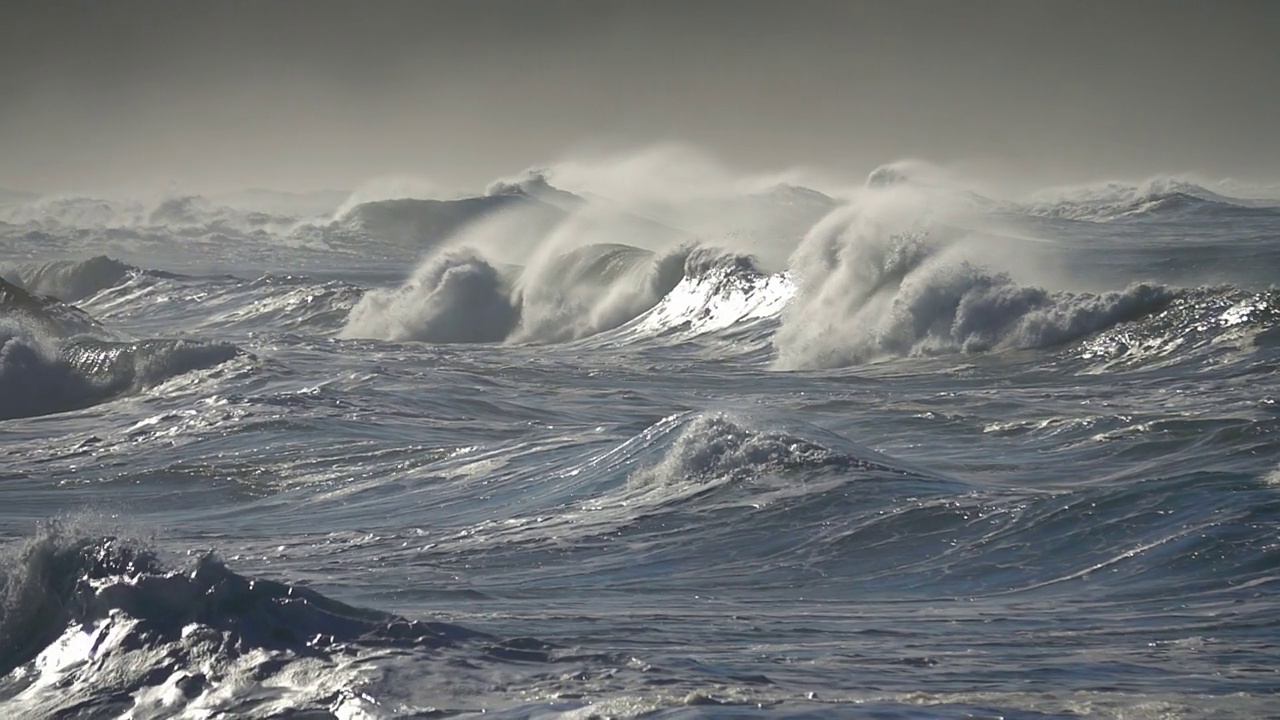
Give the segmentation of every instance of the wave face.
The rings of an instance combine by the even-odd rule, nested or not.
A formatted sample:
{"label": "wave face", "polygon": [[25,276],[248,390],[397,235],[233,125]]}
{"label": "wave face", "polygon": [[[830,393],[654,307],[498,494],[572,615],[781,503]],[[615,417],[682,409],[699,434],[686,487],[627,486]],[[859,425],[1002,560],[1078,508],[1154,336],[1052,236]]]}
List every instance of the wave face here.
{"label": "wave face", "polygon": [[713,163],[668,152],[551,165],[494,183],[479,197],[433,200],[396,179],[346,193],[177,196],[106,201],[0,196],[0,718],[861,718],[1271,717],[1279,664],[1280,390],[1280,225],[1264,188],[1160,180],[1052,190],[1019,201],[983,196],[956,174],[918,162],[892,163],[847,190],[803,188],[798,173],[741,178]]}
{"label": "wave face", "polygon": [[240,352],[234,345],[210,344],[181,340],[156,340],[128,343],[81,339],[61,342],[8,328],[0,320],[0,389],[5,399],[0,408],[0,420],[43,415],[88,407],[116,397],[150,388],[172,378],[195,370],[213,367],[237,356]]}
{"label": "wave face", "polygon": [[17,266],[8,272],[16,283],[31,292],[41,295],[52,296],[67,302],[75,302],[91,296],[102,290],[119,284],[138,269],[106,256],[97,256],[85,261],[58,261],[32,266]]}

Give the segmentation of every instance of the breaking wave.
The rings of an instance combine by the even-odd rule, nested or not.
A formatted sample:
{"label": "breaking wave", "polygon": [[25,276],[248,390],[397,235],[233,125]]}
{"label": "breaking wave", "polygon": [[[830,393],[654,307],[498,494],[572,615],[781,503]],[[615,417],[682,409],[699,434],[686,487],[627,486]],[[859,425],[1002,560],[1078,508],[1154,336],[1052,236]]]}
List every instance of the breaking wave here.
{"label": "breaking wave", "polygon": [[[411,622],[391,614],[351,607],[304,588],[235,574],[212,555],[197,556],[189,567],[170,569],[144,544],[113,537],[85,537],[52,523],[20,548],[12,549],[0,568],[0,673],[10,674],[3,688],[5,706],[23,716],[118,715],[133,712],[169,716],[187,706],[208,709],[229,702],[232,715],[278,702],[290,708],[313,706],[334,711],[351,698],[360,674],[340,671],[358,651],[435,651],[469,641],[493,640],[484,634],[444,622]],[[288,682],[261,684],[278,673],[316,680],[303,688]],[[489,649],[496,655],[503,649],[500,642]]]}
{"label": "breaking wave", "polygon": [[352,311],[341,336],[439,343],[511,342],[528,343],[562,342],[590,336],[619,327],[654,307],[686,278],[699,277],[725,262],[734,266],[742,261],[716,250],[683,247],[660,254],[625,245],[587,245],[516,270],[503,271],[471,249],[458,249],[431,256],[399,289],[370,291]]}
{"label": "breaking wave", "polygon": [[36,294],[52,296],[67,302],[75,302],[91,296],[105,289],[118,285],[131,275],[142,271],[137,268],[108,257],[99,255],[86,260],[63,260],[34,265],[18,266],[4,270],[14,283]]}
{"label": "breaking wave", "polygon": [[431,258],[417,269],[411,278],[397,289],[370,291],[351,311],[341,335],[345,337],[367,337],[398,341],[417,341],[441,343],[499,342],[510,334],[518,321],[518,314],[510,299],[508,284],[496,268],[471,251],[452,251]]}
{"label": "breaking wave", "polygon": [[1094,364],[1101,370],[1112,370],[1159,367],[1182,364],[1204,366],[1206,361],[1239,356],[1241,352],[1280,343],[1280,290],[1251,292],[1231,287],[1203,287],[1180,292],[1168,306],[1138,322],[1111,327],[1069,349],[1068,354]]}
{"label": "breaking wave", "polygon": [[51,299],[40,299],[0,280],[0,350],[0,420],[36,416],[84,408],[132,392],[136,392],[191,371],[215,366],[241,353],[238,348],[228,344],[214,344],[185,340],[149,340],[126,342],[110,339],[110,334],[79,309]]}
{"label": "breaking wave", "polygon": [[7,327],[0,320],[0,397],[0,420],[43,415],[84,408],[157,385],[171,378],[196,370],[216,366],[240,354],[240,350],[231,344],[214,344],[185,340],[150,340],[135,342],[116,342],[88,339],[54,341],[36,334]]}
{"label": "breaking wave", "polygon": [[1155,313],[1171,303],[1177,292],[1164,286],[1138,283],[1126,289],[1098,294],[1057,292],[1019,284],[1010,275],[970,262],[964,253],[980,240],[977,234],[949,225],[928,194],[891,187],[871,190],[815,227],[794,254],[790,266],[798,291],[785,311],[775,340],[778,366],[786,369],[840,367],[900,356],[1048,347],[1073,341],[1108,327]]}

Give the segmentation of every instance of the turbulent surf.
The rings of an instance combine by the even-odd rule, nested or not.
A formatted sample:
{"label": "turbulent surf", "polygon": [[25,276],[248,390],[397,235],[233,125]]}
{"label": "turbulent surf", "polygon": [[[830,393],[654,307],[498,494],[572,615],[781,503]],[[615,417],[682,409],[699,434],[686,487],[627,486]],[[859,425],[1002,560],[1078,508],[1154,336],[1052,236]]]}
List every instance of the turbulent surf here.
{"label": "turbulent surf", "polygon": [[1260,717],[1274,711],[1279,624],[1280,362],[1280,201],[1220,183],[1169,177],[990,197],[917,163],[896,163],[843,191],[693,172],[647,178],[635,163],[616,168],[566,164],[530,170],[469,196],[378,191],[109,199],[11,194],[0,198],[0,530],[0,708],[10,717],[568,717]]}

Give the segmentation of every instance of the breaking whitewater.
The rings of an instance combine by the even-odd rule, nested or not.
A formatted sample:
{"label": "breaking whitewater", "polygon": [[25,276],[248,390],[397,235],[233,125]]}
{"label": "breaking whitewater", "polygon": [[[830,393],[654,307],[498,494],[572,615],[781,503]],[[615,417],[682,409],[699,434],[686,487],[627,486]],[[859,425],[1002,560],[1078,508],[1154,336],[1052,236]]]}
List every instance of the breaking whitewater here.
{"label": "breaking whitewater", "polygon": [[372,187],[359,192],[108,199],[0,194],[0,715],[8,717],[605,718],[873,717],[878,718],[1209,718],[1270,716],[1280,699],[1280,289],[1280,191],[1167,178],[996,198],[916,162],[880,168],[863,185],[838,191],[668,167],[651,159],[530,172],[470,197],[432,197]]}

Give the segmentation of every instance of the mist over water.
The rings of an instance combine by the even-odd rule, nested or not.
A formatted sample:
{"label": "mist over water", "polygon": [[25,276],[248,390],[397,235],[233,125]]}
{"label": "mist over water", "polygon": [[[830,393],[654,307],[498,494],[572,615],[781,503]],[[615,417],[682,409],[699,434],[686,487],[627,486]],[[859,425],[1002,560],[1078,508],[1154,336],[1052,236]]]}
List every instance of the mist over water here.
{"label": "mist over water", "polygon": [[1266,187],[1174,176],[1000,193],[960,169],[916,161],[892,162],[851,183],[802,172],[736,172],[702,151],[666,144],[629,153],[583,153],[502,176],[470,193],[411,178],[374,179],[349,192],[96,197],[10,195],[0,203],[0,426],[5,502],[0,517],[0,705],[14,717],[831,717],[1265,717],[1274,698],[1278,545],[1276,386],[1280,201]]}

